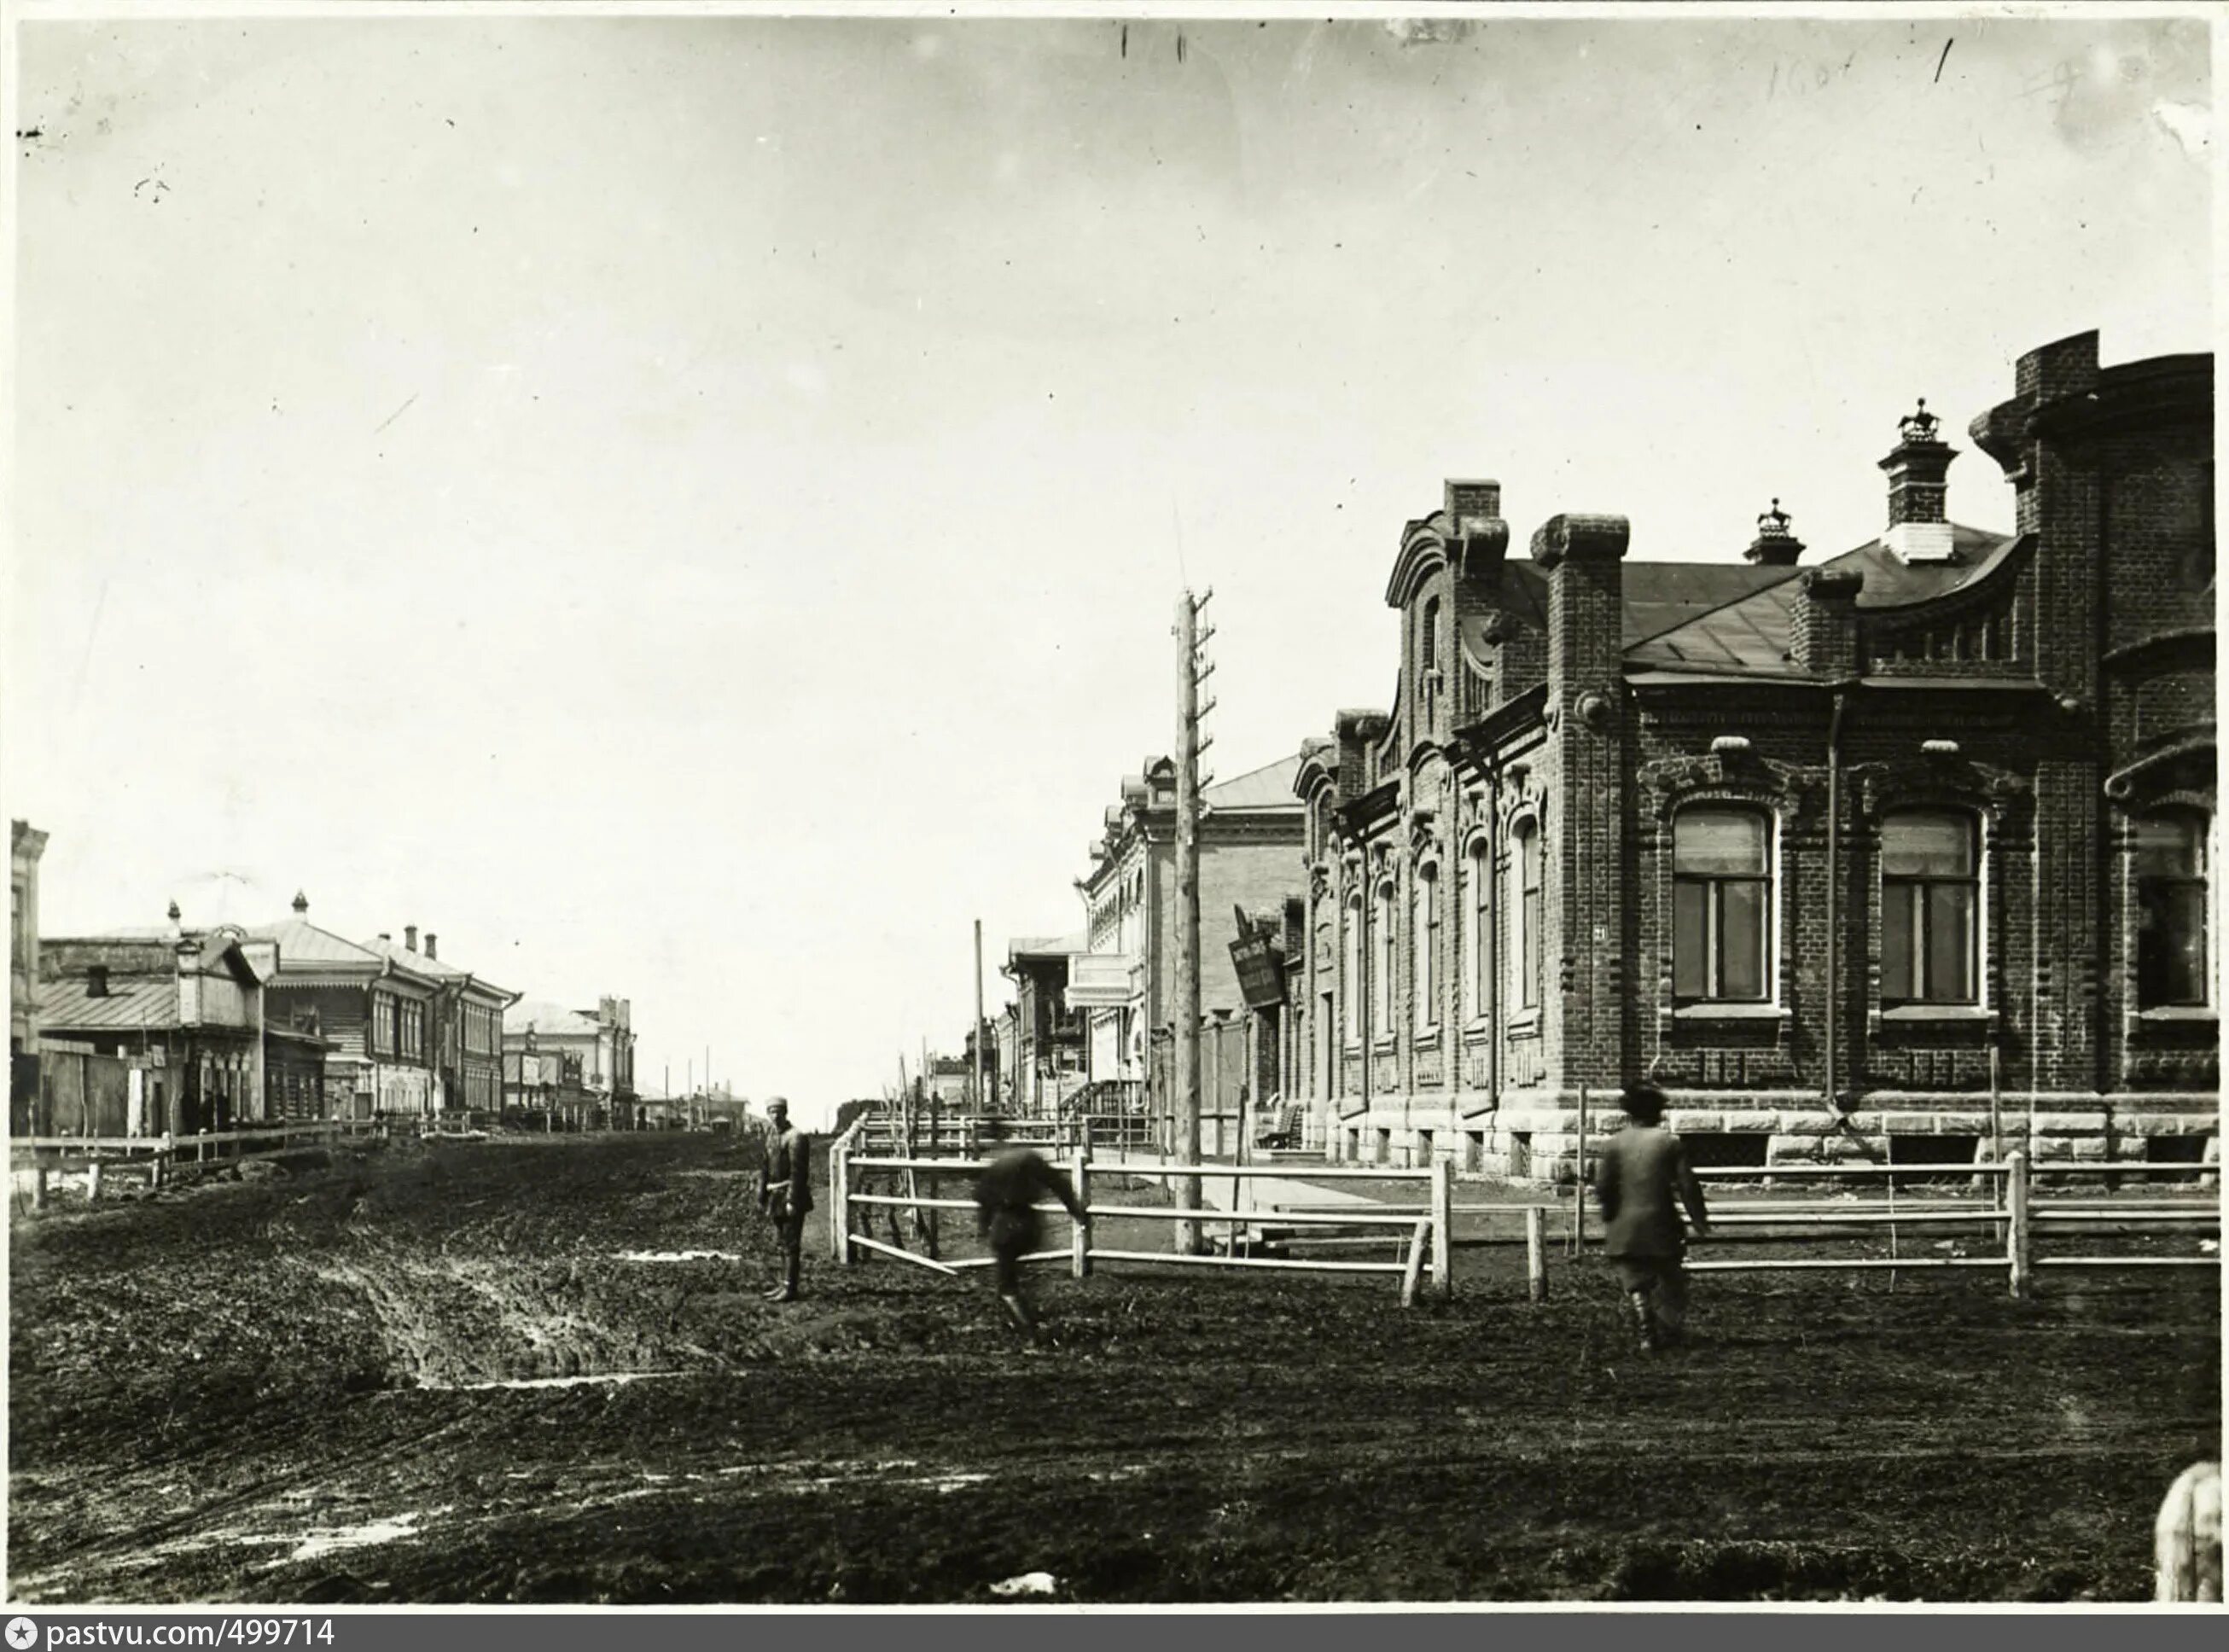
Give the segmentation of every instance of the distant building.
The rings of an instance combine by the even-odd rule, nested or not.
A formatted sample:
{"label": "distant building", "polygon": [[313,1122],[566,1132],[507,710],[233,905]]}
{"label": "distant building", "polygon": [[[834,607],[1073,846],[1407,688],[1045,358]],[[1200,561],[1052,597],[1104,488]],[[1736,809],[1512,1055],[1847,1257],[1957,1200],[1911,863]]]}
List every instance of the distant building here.
{"label": "distant building", "polygon": [[[1106,810],[1104,835],[1092,845],[1093,870],[1077,884],[1087,909],[1086,950],[1070,956],[1064,1003],[1086,1015],[1085,1077],[1108,1105],[1146,1099],[1155,1117],[1169,1117],[1167,1052],[1172,1039],[1178,931],[1175,853],[1177,777],[1175,762],[1162,757],[1122,783],[1120,802]],[[1229,948],[1237,935],[1234,911],[1276,907],[1302,889],[1303,808],[1293,788],[1301,760],[1298,754],[1201,790],[1198,845],[1202,1025],[1243,1012],[1245,1005]],[[1239,1084],[1224,1087],[1231,1102],[1223,1128],[1236,1131]]]}
{"label": "distant building", "polygon": [[427,933],[423,953],[419,950],[417,925],[405,926],[403,945],[398,948],[385,934],[363,945],[409,973],[431,978],[438,986],[431,1003],[428,1045],[432,1061],[435,1109],[495,1113],[504,1104],[503,1031],[504,1012],[521,998],[438,957],[438,935]]}
{"label": "distant building", "polygon": [[[318,1083],[326,1045],[316,1034],[268,1022],[266,989],[245,948],[245,932],[229,927],[217,930],[43,939],[38,1013],[49,1057],[43,1064],[44,1130],[64,1134],[197,1134],[322,1114]],[[114,1058],[112,1065],[70,1063],[71,1056]]]}
{"label": "distant building", "polygon": [[1066,1002],[1070,958],[1088,949],[1084,933],[1064,936],[1018,938],[1010,942],[1003,972],[1014,985],[1013,1048],[1008,1068],[1014,1109],[1029,1116],[1053,1116],[1085,1083],[1087,1013]]}
{"label": "distant building", "polygon": [[309,922],[307,897],[298,892],[291,920],[248,929],[242,946],[265,977],[269,1020],[276,1026],[316,1030],[331,1044],[324,1062],[326,1102],[336,1117],[430,1117],[440,1110],[434,1051],[434,1016],[443,983],[434,974],[382,950],[375,950]]}
{"label": "distant building", "polygon": [[578,1128],[628,1128],[633,1122],[637,1090],[634,1068],[636,1038],[631,1025],[631,1000],[605,996],[593,1011],[575,1011],[551,1001],[513,1001],[503,1019],[504,1105],[533,1109],[556,1106]]}
{"label": "distant building", "polygon": [[1515,557],[1497,483],[1449,481],[1442,509],[1404,530],[1385,596],[1401,621],[1398,697],[1391,713],[1343,712],[1301,768],[1309,885],[1299,1045],[1308,1092],[1339,1158],[1454,1162],[1524,1177],[1570,1172],[1587,1102],[1602,1128],[1622,1083],[1645,1077],[1671,1093],[1676,1124],[1705,1164],[1804,1163],[1855,1154],[1947,1163],[2027,1144],[2040,1158],[2193,1161],[2219,1154],[2218,938],[2208,927],[2216,813],[2212,357],[2181,355],[2103,369],[2094,332],[2024,356],[2009,400],[1974,420],[1970,433],[2015,489],[2013,534],[1956,525],[1944,510],[1951,447],[1923,404],[1886,455],[1886,531],[1812,569],[1776,502],[1742,562],[1635,562],[1622,517],[1554,515]]}
{"label": "distant building", "polygon": [[38,918],[39,866],[48,836],[19,820],[11,821],[10,1011],[10,1087],[11,1128],[20,1135],[29,1130],[29,1108],[37,1093],[39,1054],[38,986],[41,978]]}

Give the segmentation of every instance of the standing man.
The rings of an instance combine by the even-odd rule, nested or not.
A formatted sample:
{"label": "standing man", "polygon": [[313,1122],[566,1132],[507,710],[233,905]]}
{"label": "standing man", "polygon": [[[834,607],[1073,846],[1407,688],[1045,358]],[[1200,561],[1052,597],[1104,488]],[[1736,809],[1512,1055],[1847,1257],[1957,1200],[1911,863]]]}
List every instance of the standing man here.
{"label": "standing man", "polygon": [[767,1103],[768,1129],[759,1176],[758,1206],[761,1216],[772,1216],[785,1261],[785,1282],[764,1293],[769,1300],[780,1302],[795,1301],[800,1294],[802,1239],[806,1218],[812,1206],[808,1139],[789,1124],[787,1102],[778,1096]]}
{"label": "standing man", "polygon": [[1628,1085],[1622,1098],[1628,1125],[1602,1145],[1595,1170],[1599,1205],[1606,1224],[1604,1253],[1616,1268],[1645,1351],[1680,1340],[1687,1302],[1687,1287],[1682,1263],[1686,1241],[1674,1201],[1675,1192],[1699,1239],[1709,1237],[1708,1219],[1700,1186],[1676,1134],[1662,1127],[1667,1097],[1654,1085]]}
{"label": "standing man", "polygon": [[1041,1244],[1042,1225],[1035,1204],[1042,1196],[1054,1197],[1080,1222],[1084,1210],[1068,1179],[1034,1149],[1024,1145],[999,1147],[1006,1135],[1001,1120],[987,1116],[978,1124],[978,1135],[993,1146],[994,1158],[979,1174],[974,1191],[980,1230],[991,1245],[994,1261],[994,1283],[1001,1302],[1019,1330],[1034,1338],[1037,1325],[1021,1289],[1021,1259]]}

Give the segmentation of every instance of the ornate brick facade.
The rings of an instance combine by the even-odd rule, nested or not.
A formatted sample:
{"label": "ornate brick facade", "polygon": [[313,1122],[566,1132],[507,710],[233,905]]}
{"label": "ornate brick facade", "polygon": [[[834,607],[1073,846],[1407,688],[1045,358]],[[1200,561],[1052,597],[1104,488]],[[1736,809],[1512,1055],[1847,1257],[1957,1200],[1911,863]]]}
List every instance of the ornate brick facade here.
{"label": "ornate brick facade", "polygon": [[2033,1136],[2040,1157],[2218,1157],[2218,992],[2207,880],[2215,838],[2211,357],[2184,355],[2101,370],[2094,332],[2051,344],[2020,361],[2014,398],[1974,420],[1971,436],[2017,490],[2016,533],[1996,535],[1948,521],[1945,474],[1955,453],[1922,404],[1887,459],[1891,519],[1884,537],[1808,569],[1776,503],[1745,564],[1635,562],[1622,517],[1556,515],[1515,561],[1496,483],[1449,482],[1444,508],[1405,529],[1386,601],[1404,616],[1400,697],[1392,713],[1347,712],[1302,755],[1308,888],[1294,979],[1300,1086],[1339,1157],[1455,1157],[1461,1167],[1545,1176],[1571,1163],[1583,1097],[1607,1115],[1622,1081],[1648,1076],[1673,1093],[1678,1123],[1722,1162],[1997,1151]]}

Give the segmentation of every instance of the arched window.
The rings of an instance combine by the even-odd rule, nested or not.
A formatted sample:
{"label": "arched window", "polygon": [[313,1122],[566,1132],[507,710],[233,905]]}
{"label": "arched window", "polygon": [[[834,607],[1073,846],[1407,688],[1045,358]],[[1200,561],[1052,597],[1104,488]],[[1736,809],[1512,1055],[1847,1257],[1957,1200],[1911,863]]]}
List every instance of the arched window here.
{"label": "arched window", "polygon": [[2210,999],[2206,820],[2194,812],[2174,809],[2135,822],[2134,846],[2137,922],[2136,950],[2139,1005],[2142,1007],[2203,1006]]}
{"label": "arched window", "polygon": [[1415,1026],[1421,1032],[1438,1025],[1438,975],[1436,962],[1440,935],[1436,865],[1428,863],[1418,867],[1415,879],[1414,894],[1412,980]]}
{"label": "arched window", "polygon": [[1348,1047],[1357,1046],[1360,1043],[1363,996],[1361,934],[1364,909],[1359,891],[1349,895],[1344,909],[1343,968],[1339,1000],[1343,1014],[1343,1038]]}
{"label": "arched window", "polygon": [[1462,909],[1462,921],[1467,929],[1462,943],[1466,956],[1461,974],[1468,1001],[1463,1007],[1466,1020],[1483,1016],[1491,996],[1490,967],[1491,873],[1486,841],[1482,839],[1474,843],[1462,865],[1468,882]]}
{"label": "arched window", "polygon": [[1913,811],[1889,815],[1883,820],[1881,860],[1882,911],[1881,1000],[1885,1006],[1904,1004],[1974,1004],[1979,1000],[1979,865],[1977,821],[1965,813]]}
{"label": "arched window", "polygon": [[1435,715],[1442,687],[1442,670],[1439,641],[1441,604],[1437,595],[1426,600],[1421,612],[1417,652],[1423,723],[1427,731],[1435,727]]}
{"label": "arched window", "polygon": [[1517,894],[1512,908],[1515,920],[1513,943],[1517,1008],[1523,1010],[1537,1009],[1542,1000],[1545,949],[1541,845],[1537,820],[1530,817],[1519,820],[1512,829],[1513,861],[1512,875]]}
{"label": "arched window", "polygon": [[1373,916],[1372,1039],[1390,1038],[1393,1032],[1394,978],[1397,965],[1396,931],[1397,908],[1395,887],[1390,879],[1378,884]]}
{"label": "arched window", "polygon": [[1712,807],[1683,809],[1673,821],[1673,987],[1675,1001],[1762,1001],[1769,996],[1770,826],[1765,814],[1755,810]]}

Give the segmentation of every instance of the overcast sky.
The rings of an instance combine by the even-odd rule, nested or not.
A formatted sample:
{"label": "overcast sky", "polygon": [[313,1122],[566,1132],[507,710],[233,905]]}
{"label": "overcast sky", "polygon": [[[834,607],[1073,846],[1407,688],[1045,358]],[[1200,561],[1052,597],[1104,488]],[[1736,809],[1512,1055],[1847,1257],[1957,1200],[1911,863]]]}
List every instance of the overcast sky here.
{"label": "overcast sky", "polygon": [[[894,1080],[900,1051],[957,1047],[971,1012],[970,921],[984,920],[992,1006],[1006,937],[1079,928],[1076,880],[1122,776],[1172,743],[1171,606],[1184,578],[1216,588],[1215,771],[1228,778],[1391,696],[1397,636],[1381,594],[1404,520],[1436,508],[1445,476],[1497,476],[1517,543],[1559,510],[1628,514],[1635,560],[1735,559],[1775,494],[1818,556],[1868,540],[1885,524],[1880,458],[1917,395],[1962,435],[2033,346],[2095,326],[2108,362],[2211,346],[2207,38],[2189,22],[1532,22],[421,18],[22,24],[16,164],[16,438],[4,714],[9,811],[51,832],[41,891],[49,935],[161,920],[267,922],[302,888],[316,922],[357,937],[416,922],[456,961],[536,999],[632,998],[646,1086],[703,1059],[749,1096],[787,1092],[810,1118]],[[2003,528],[2012,500],[1990,460],[1969,449],[1950,473],[1954,518]]]}

